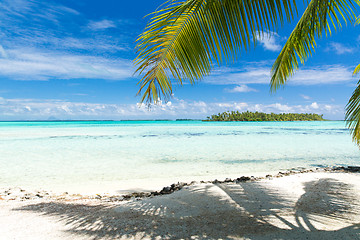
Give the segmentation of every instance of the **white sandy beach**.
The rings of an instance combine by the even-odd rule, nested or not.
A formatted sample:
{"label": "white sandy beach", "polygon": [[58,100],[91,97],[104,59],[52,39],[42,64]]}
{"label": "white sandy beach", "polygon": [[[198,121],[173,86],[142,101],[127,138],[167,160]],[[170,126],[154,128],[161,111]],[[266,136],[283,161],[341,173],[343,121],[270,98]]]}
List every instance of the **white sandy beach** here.
{"label": "white sandy beach", "polygon": [[0,239],[360,239],[360,173],[355,173],[316,172],[299,174],[278,178],[247,182],[214,184],[210,183],[197,184],[185,187],[181,190],[168,195],[117,202],[106,202],[94,199],[71,199],[61,200],[57,199],[16,201],[10,201],[0,200]]}

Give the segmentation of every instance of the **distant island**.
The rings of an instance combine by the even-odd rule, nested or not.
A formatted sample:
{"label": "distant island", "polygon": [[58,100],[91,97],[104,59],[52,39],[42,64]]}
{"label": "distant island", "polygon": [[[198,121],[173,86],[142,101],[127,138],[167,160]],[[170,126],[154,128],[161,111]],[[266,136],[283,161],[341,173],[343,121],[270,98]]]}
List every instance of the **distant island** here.
{"label": "distant island", "polygon": [[233,111],[229,112],[230,111],[226,112],[220,113],[216,115],[212,115],[203,121],[326,121],[323,119],[323,115],[316,114],[312,113],[311,114],[307,113],[283,113],[279,114],[271,113],[270,114],[259,112],[251,112],[247,111],[245,112]]}

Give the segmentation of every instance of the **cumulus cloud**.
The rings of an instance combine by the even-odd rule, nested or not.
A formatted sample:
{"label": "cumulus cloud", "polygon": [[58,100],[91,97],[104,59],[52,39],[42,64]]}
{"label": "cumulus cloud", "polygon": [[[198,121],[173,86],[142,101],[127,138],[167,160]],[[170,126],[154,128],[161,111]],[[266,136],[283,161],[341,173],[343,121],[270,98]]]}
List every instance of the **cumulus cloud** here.
{"label": "cumulus cloud", "polygon": [[270,33],[262,34],[257,38],[258,40],[265,50],[273,51],[276,52],[280,50],[281,50],[281,46],[278,42],[279,40],[279,36],[277,33],[271,32]]}
{"label": "cumulus cloud", "polygon": [[187,101],[179,99],[175,99],[170,102],[154,105],[149,108],[144,104],[105,104],[97,103],[75,102],[53,99],[44,100],[30,99],[8,99],[0,98],[0,120],[45,120],[49,119],[96,120],[114,119],[112,120],[137,119],[166,119],[187,118],[204,119],[208,116],[226,111],[256,111],[269,113],[273,112],[278,113],[288,112],[293,113],[315,113],[324,114],[329,117],[339,119],[343,118],[343,108],[337,105],[313,103],[306,105],[293,105],[277,103],[264,104],[258,103],[234,102],[216,102],[208,103],[201,101]]}
{"label": "cumulus cloud", "polygon": [[233,93],[238,93],[253,92],[257,92],[259,91],[255,89],[243,84],[244,85],[235,86],[234,88],[230,89],[224,89],[228,92]]}
{"label": "cumulus cloud", "polygon": [[317,102],[314,102],[309,106],[314,109],[319,109],[319,104],[318,106]]}

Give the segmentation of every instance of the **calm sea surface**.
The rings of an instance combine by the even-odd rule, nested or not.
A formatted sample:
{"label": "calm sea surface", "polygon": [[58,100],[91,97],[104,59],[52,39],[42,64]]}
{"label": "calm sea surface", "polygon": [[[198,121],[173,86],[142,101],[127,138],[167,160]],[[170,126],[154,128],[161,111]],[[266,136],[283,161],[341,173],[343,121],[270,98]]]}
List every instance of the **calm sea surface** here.
{"label": "calm sea surface", "polygon": [[42,187],[101,184],[113,183],[130,180],[141,180],[149,182],[153,179],[186,179],[190,177],[207,178],[217,176],[236,176],[275,172],[292,168],[341,165],[360,165],[360,151],[353,143],[344,122],[339,121],[317,122],[212,122],[190,121],[123,121],[121,122],[0,122],[0,186],[38,186]]}

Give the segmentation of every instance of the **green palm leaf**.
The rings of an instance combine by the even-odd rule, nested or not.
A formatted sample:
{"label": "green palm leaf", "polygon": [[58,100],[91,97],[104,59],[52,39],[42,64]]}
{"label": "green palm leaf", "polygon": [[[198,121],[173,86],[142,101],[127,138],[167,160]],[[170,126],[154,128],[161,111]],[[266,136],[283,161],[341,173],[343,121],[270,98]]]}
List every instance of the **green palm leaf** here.
{"label": "green palm leaf", "polygon": [[353,141],[360,146],[360,80],[357,87],[353,93],[346,107],[346,114],[345,118],[347,122],[347,125],[352,133]]}
{"label": "green palm leaf", "polygon": [[353,2],[360,4],[358,0],[353,1],[349,0],[311,0],[301,18],[294,29],[272,67],[271,88],[274,91],[284,84],[299,66],[298,57],[301,63],[304,63],[307,59],[314,51],[316,44],[315,38],[320,37],[324,34],[326,35],[331,35],[332,29],[337,30],[342,27],[341,20],[346,23],[347,19],[351,22],[356,19]]}
{"label": "green palm leaf", "polygon": [[177,0],[168,1],[164,8],[154,13],[143,34],[139,37],[137,47],[138,57],[134,60],[137,67],[136,72],[143,75],[140,84],[139,94],[143,91],[142,103],[146,98],[147,103],[156,102],[163,97],[168,100],[172,93],[172,80],[182,84],[184,79],[188,79],[191,84],[209,74],[213,66],[213,59],[218,64],[232,60],[243,50],[247,51],[261,33],[267,32],[279,26],[286,18],[289,22],[296,11],[295,0]]}
{"label": "green palm leaf", "polygon": [[359,16],[356,21],[356,24],[360,24],[360,16]]}
{"label": "green palm leaf", "polygon": [[354,69],[353,74],[354,75],[358,74],[360,71],[360,64]]}
{"label": "green palm leaf", "polygon": [[[347,122],[347,125],[351,132],[353,139],[353,140],[356,144],[360,146],[360,80],[357,87],[353,93],[346,107],[346,114],[345,118]],[[360,63],[355,69],[353,73],[353,75],[355,75],[360,72]]]}

